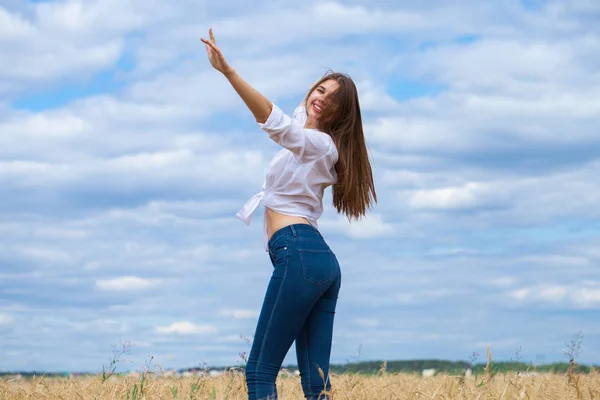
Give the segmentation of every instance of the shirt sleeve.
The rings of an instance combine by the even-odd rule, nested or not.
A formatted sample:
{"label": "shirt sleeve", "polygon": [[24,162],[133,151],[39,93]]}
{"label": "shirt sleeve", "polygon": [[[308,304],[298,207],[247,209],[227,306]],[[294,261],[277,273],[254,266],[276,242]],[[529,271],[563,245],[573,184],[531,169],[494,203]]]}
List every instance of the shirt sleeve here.
{"label": "shirt sleeve", "polygon": [[297,120],[303,127],[306,122],[307,118],[307,116],[306,107],[305,107],[303,103],[302,102],[294,111],[293,118]]}
{"label": "shirt sleeve", "polygon": [[[257,123],[259,127],[269,134],[269,137],[278,144],[294,153],[301,162],[308,162],[319,158],[326,155],[331,149],[331,139],[324,133],[314,130],[310,130],[304,129],[302,124],[295,118],[291,118],[285,114],[280,108],[273,104],[273,108],[271,113],[265,123]],[[298,107],[294,113],[297,117]]]}

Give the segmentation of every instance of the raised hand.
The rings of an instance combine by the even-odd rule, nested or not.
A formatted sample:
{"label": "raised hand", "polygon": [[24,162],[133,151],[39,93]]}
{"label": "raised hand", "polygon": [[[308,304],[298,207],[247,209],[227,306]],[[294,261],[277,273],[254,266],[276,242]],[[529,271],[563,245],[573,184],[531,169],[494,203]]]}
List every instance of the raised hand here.
{"label": "raised hand", "polygon": [[209,60],[212,66],[217,70],[226,75],[233,72],[233,68],[230,67],[220,49],[217,47],[215,38],[211,27],[209,33],[210,40],[207,40],[201,37],[201,41],[204,43],[208,53]]}

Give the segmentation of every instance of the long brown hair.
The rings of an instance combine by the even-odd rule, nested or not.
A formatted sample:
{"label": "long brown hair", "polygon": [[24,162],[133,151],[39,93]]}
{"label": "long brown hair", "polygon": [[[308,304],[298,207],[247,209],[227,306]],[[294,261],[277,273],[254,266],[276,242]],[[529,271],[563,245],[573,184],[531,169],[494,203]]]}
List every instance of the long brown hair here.
{"label": "long brown hair", "polygon": [[363,131],[362,120],[357,89],[353,81],[348,75],[331,71],[328,71],[309,91],[305,100],[309,98],[310,94],[322,83],[330,79],[337,81],[339,88],[327,98],[327,106],[323,115],[319,120],[319,129],[331,136],[337,148],[339,157],[335,167],[338,179],[332,188],[333,194],[333,204],[339,213],[345,214],[349,221],[353,218],[357,220],[361,217],[366,215],[367,211],[377,199],[372,172]]}

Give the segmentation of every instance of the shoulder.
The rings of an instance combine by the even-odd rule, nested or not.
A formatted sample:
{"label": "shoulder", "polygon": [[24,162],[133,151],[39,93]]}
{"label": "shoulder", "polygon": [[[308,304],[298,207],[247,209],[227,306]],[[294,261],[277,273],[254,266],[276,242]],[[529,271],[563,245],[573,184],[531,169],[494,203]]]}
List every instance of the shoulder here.
{"label": "shoulder", "polygon": [[323,147],[329,149],[325,155],[326,156],[331,156],[336,163],[338,159],[338,153],[336,145],[332,137],[328,134],[320,130],[308,130],[314,134],[322,144]]}
{"label": "shoulder", "polygon": [[302,124],[306,123],[307,116],[307,112],[305,106],[302,104],[297,107],[296,108],[293,113],[293,118],[295,119]]}

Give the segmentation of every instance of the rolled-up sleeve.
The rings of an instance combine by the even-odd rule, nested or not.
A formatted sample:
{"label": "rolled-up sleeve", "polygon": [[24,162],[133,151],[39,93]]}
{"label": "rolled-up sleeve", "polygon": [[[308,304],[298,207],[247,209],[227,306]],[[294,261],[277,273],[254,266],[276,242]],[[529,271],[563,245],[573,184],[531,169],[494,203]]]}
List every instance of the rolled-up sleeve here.
{"label": "rolled-up sleeve", "polygon": [[284,114],[280,108],[273,104],[273,108],[267,120],[263,123],[257,122],[258,126],[267,133],[272,140],[294,153],[301,162],[306,162],[317,159],[325,155],[329,152],[331,147],[330,143],[331,139],[324,133],[312,130],[306,130],[300,122]]}

